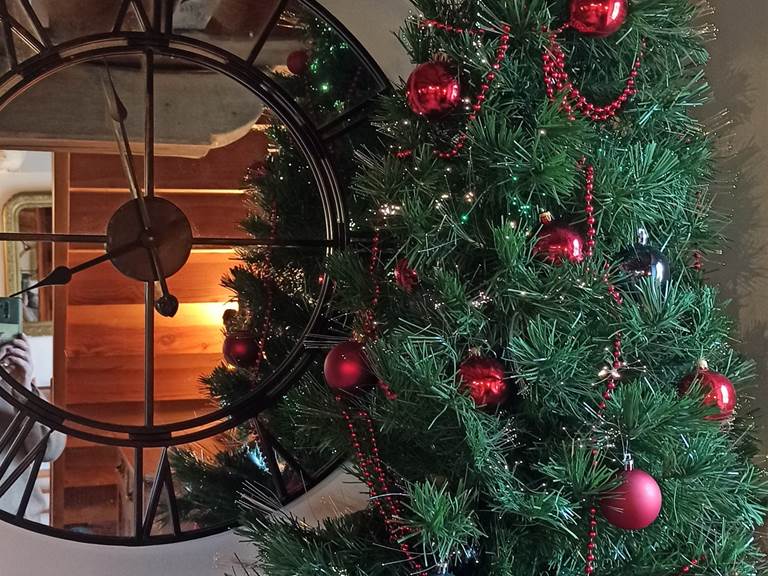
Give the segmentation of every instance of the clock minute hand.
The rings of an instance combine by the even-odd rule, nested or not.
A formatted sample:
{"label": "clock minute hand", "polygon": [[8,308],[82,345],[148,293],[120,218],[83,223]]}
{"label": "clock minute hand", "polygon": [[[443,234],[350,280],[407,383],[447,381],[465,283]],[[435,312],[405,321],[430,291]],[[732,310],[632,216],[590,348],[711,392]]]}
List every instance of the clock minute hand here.
{"label": "clock minute hand", "polygon": [[133,157],[125,124],[127,117],[127,111],[116,90],[109,66],[106,64],[106,75],[102,77],[103,85],[108,106],[109,114],[112,120],[114,133],[118,145],[121,162],[129,183],[130,191],[138,203],[142,225],[147,232],[150,228],[150,218],[143,195],[140,189],[133,162]]}
{"label": "clock minute hand", "polygon": [[70,282],[74,274],[95,266],[104,262],[123,255],[135,249],[141,247],[141,242],[139,240],[115,249],[95,258],[86,261],[73,267],[62,266],[58,266],[40,281],[9,296],[11,298],[19,296],[35,289],[47,286],[65,285]]}
{"label": "clock minute hand", "polygon": [[133,159],[125,123],[127,116],[127,110],[121,100],[114,84],[109,66],[105,61],[106,74],[102,78],[102,83],[108,106],[109,114],[111,118],[123,168],[129,183],[129,187],[137,203],[143,229],[149,240],[146,244],[146,248],[149,254],[155,278],[160,284],[162,295],[155,303],[156,310],[163,316],[171,317],[176,314],[179,304],[175,296],[170,294],[163,269],[154,240],[152,238],[151,223],[144,196],[140,190],[133,163]]}

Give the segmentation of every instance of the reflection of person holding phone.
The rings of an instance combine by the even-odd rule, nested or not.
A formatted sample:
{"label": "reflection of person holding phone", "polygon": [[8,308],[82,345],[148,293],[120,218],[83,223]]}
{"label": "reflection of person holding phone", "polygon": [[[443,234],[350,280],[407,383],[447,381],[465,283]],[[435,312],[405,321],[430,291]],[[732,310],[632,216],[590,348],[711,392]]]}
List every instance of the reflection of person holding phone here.
{"label": "reflection of person holding phone", "polygon": [[[27,389],[39,395],[35,382],[30,343],[26,335],[21,334],[12,339],[0,343],[0,364],[13,378]],[[17,467],[47,433],[48,428],[37,422],[31,429],[16,453],[7,472],[6,477]],[[31,465],[0,499],[0,509],[15,514],[22,499],[31,470]],[[40,522],[43,514],[48,510],[48,504],[39,488],[35,487],[30,498],[25,516],[29,520]],[[44,461],[49,462],[58,458],[64,450],[66,438],[63,434],[54,431],[48,439]],[[11,405],[0,399],[0,438],[7,429],[18,411]],[[0,380],[0,385],[10,392],[12,388],[6,383]],[[8,448],[0,454],[0,462],[4,461]]]}

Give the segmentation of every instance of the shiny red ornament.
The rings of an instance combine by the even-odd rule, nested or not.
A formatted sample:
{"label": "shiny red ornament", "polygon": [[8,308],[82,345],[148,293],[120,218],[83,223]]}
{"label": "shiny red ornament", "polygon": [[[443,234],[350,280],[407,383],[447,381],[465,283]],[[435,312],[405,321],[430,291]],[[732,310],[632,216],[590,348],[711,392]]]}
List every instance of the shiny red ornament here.
{"label": "shiny red ornament", "polygon": [[309,60],[309,53],[305,50],[297,50],[290,53],[287,58],[286,63],[288,70],[295,75],[301,75],[305,73],[307,69]]}
{"label": "shiny red ornament", "polygon": [[504,380],[504,366],[498,361],[494,359],[475,356],[464,361],[459,368],[459,374],[462,388],[468,391],[470,395],[478,406],[499,406],[507,401],[510,391],[509,383]]}
{"label": "shiny red ornament", "polygon": [[628,13],[628,0],[570,0],[570,19],[569,24],[575,29],[584,34],[601,37],[610,36],[619,30],[626,20]]}
{"label": "shiny red ornament", "polygon": [[370,370],[364,354],[363,345],[358,342],[350,340],[339,344],[330,350],[324,361],[324,375],[327,384],[332,390],[350,392],[367,388],[375,384],[376,379]]}
{"label": "shiny red ornament", "polygon": [[429,62],[420,65],[413,70],[407,81],[406,95],[409,106],[414,113],[425,116],[436,117],[446,114],[456,108],[461,100],[460,87],[457,79],[448,69],[447,65],[441,62]]}
{"label": "shiny red ornament", "polygon": [[707,419],[717,421],[726,419],[732,416],[735,408],[737,399],[734,385],[727,377],[722,374],[700,367],[694,372],[685,377],[679,384],[679,390],[680,394],[686,394],[696,379],[705,393],[703,403],[708,406],[715,406],[719,409],[719,414],[707,416]]}
{"label": "shiny red ornament", "polygon": [[635,469],[622,472],[622,484],[604,495],[600,501],[600,508],[603,515],[610,524],[625,530],[641,530],[652,524],[660,514],[662,503],[662,495],[658,484],[652,476],[642,470]]}
{"label": "shiny red ornament", "polygon": [[223,355],[226,361],[231,365],[243,368],[253,367],[257,362],[259,354],[259,347],[257,337],[248,331],[236,331],[227,335],[223,344]]}
{"label": "shiny red ornament", "polygon": [[534,255],[552,264],[559,265],[567,261],[572,262],[582,262],[585,257],[585,241],[583,235],[577,230],[568,224],[549,222],[542,225],[533,249]]}
{"label": "shiny red ornament", "polygon": [[396,284],[407,294],[411,294],[419,282],[419,276],[415,269],[410,268],[409,263],[407,259],[402,259],[397,262],[394,271],[394,276]]}

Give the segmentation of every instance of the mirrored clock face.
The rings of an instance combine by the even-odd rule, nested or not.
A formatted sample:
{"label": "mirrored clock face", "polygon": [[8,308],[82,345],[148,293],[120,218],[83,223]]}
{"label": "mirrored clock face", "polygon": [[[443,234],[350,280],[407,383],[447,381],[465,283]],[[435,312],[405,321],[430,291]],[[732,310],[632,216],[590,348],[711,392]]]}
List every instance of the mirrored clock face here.
{"label": "mirrored clock face", "polygon": [[[232,491],[246,478],[284,503],[304,491],[332,467],[335,453],[303,453],[300,442],[279,417],[281,405],[318,381],[329,290],[324,272],[326,257],[350,241],[345,191],[352,153],[367,125],[371,102],[387,86],[377,67],[335,20],[313,2],[222,0],[8,0],[0,3],[0,150],[26,151],[21,160],[41,174],[50,169],[51,180],[3,198],[4,291],[17,298],[0,301],[0,339],[0,517],[32,528],[97,542],[156,543],[208,533],[232,525],[236,510],[205,501],[199,482],[202,473]],[[237,373],[237,390],[217,399],[206,384],[219,371]],[[254,297],[246,302],[235,296],[249,281]]]}

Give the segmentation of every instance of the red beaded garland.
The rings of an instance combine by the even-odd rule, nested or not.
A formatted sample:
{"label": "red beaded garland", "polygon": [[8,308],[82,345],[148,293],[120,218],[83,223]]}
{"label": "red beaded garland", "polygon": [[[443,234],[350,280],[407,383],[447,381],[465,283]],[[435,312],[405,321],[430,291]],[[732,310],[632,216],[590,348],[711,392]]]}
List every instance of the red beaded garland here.
{"label": "red beaded garland", "polygon": [[548,98],[553,102],[560,94],[562,100],[561,107],[569,119],[575,119],[575,111],[579,112],[585,117],[593,121],[605,121],[614,117],[629,99],[637,93],[636,82],[643,56],[642,50],[634,62],[629,77],[621,94],[612,102],[604,106],[598,106],[589,102],[574,85],[566,69],[566,61],[565,54],[558,40],[558,33],[568,26],[549,32],[549,45],[542,55],[542,66],[546,93]]}
{"label": "red beaded garland", "polygon": [[586,164],[586,159],[582,159],[581,166],[583,167],[585,175],[585,211],[587,215],[586,221],[587,225],[587,237],[585,253],[587,257],[593,256],[596,243],[596,231],[595,227],[596,221],[594,214],[593,198],[595,173],[594,167],[590,164]]}
{"label": "red beaded garland", "polygon": [[468,28],[456,27],[446,23],[444,23],[434,19],[423,18],[420,23],[420,26],[424,28],[434,28],[442,31],[461,34],[466,33],[472,35],[476,35],[480,36],[485,34],[485,30],[478,28]]}
{"label": "red beaded garland", "polygon": [[[401,511],[396,497],[392,495],[386,476],[383,464],[381,460],[372,419],[366,410],[357,410],[356,418],[352,418],[344,403],[344,399],[337,394],[336,400],[339,404],[348,430],[354,452],[374,507],[378,510],[382,517],[391,542],[401,550],[416,574],[421,575],[425,574],[424,567],[418,559],[411,551],[408,543],[401,540],[411,532],[409,527],[398,520],[401,516]],[[363,449],[363,442],[367,443],[370,453],[366,454]]]}
{"label": "red beaded garland", "polygon": [[594,563],[596,559],[594,553],[596,546],[595,542],[597,535],[597,521],[596,517],[597,513],[597,507],[592,506],[589,511],[589,527],[588,534],[587,549],[585,557],[585,574],[592,574],[594,571]]}
{"label": "red beaded garland", "polygon": [[258,273],[259,277],[263,280],[265,288],[265,300],[263,308],[264,312],[261,325],[258,332],[258,339],[254,341],[254,337],[251,333],[240,332],[232,333],[227,336],[223,345],[223,355],[230,364],[243,367],[249,367],[255,376],[259,374],[265,351],[267,338],[271,327],[273,297],[274,287],[271,278],[271,262],[272,252],[271,245],[275,242],[277,235],[277,203],[275,199],[270,214],[270,246],[265,251],[263,261]]}

